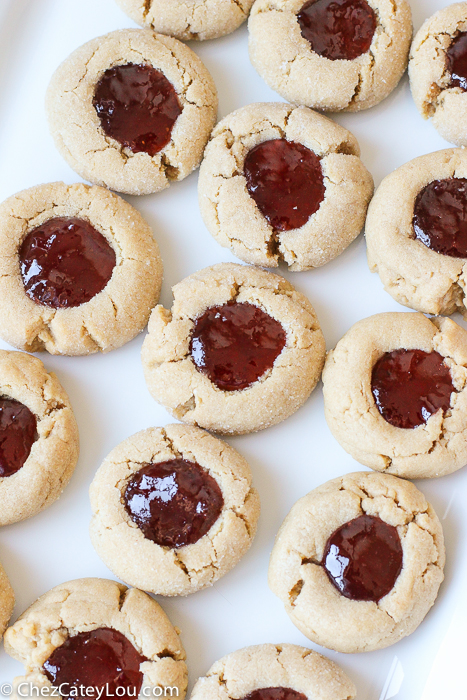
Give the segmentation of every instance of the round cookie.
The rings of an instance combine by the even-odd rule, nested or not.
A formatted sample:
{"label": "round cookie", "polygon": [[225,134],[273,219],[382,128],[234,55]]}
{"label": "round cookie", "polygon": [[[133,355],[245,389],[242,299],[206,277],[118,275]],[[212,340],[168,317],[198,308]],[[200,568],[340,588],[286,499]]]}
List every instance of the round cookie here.
{"label": "round cookie", "polygon": [[357,140],[349,131],[305,107],[296,107],[281,103],[257,103],[237,110],[221,121],[213,131],[201,165],[198,185],[200,209],[207,228],[218,242],[246,262],[275,268],[283,259],[294,272],[321,266],[339,255],[359,234],[363,226],[367,207],[373,191],[373,179],[359,158],[360,151]]}
{"label": "round cookie", "polygon": [[308,299],[297,291],[283,278],[256,268],[230,263],[222,263],[204,269],[188,277],[173,287],[174,301],[171,312],[159,305],[153,310],[148,327],[149,332],[143,344],[142,358],[146,381],[153,397],[181,421],[220,433],[241,434],[263,429],[282,421],[296,411],[306,400],[319,379],[324,360],[325,342],[315,313]]}
{"label": "round cookie", "polygon": [[328,355],[323,373],[323,385],[326,420],[334,436],[345,450],[361,463],[376,470],[408,478],[426,478],[446,475],[464,466],[467,462],[467,332],[448,318],[429,318],[417,313],[396,313],[379,314],[360,321],[351,328]]}
{"label": "round cookie", "polygon": [[[253,65],[268,85],[288,101],[327,111],[358,111],[372,107],[388,96],[397,85],[406,67],[412,32],[411,11],[407,0],[322,0],[272,0],[255,0],[248,23],[250,57]],[[358,17],[356,26],[353,19],[345,19],[354,16]],[[339,30],[338,38],[334,32],[337,26]]]}
{"label": "round cookie", "polygon": [[313,650],[290,644],[263,644],[248,647],[234,652],[217,661],[210,669],[205,676],[198,679],[194,687],[190,700],[225,700],[229,697],[233,700],[243,700],[248,697],[252,700],[272,700],[276,698],[283,700],[353,700],[356,696],[355,686],[338,665]]}
{"label": "round cookie", "polygon": [[416,630],[435,601],[442,580],[445,556],[442,528],[437,516],[422,494],[411,482],[384,474],[363,472],[350,474],[330,481],[309,493],[295,504],[279,530],[271,557],[269,569],[269,586],[282,601],[291,620],[309,639],[325,647],[346,653],[352,653],[380,649],[395,643]]}
{"label": "round cookie", "polygon": [[255,535],[260,508],[258,492],[251,485],[252,478],[248,463],[229,445],[198,428],[175,424],[160,428],[151,428],[140,432],[121,443],[106,458],[91,484],[90,493],[93,516],[90,529],[92,542],[98,553],[115,575],[128,583],[157,594],[172,596],[189,594],[213,584],[235,566],[249,548]]}
{"label": "round cookie", "polygon": [[458,2],[445,7],[426,20],[414,38],[410,53],[409,69],[410,85],[414,101],[421,115],[426,119],[432,118],[432,124],[444,139],[458,146],[467,146],[467,73],[461,66],[462,56],[467,54],[467,2]]}
{"label": "round cookie", "polygon": [[158,300],[162,279],[162,265],[157,244],[148,225],[137,211],[121,198],[103,188],[77,184],[52,183],[34,187],[14,195],[0,205],[0,335],[7,343],[29,352],[46,350],[52,354],[81,355],[118,348],[134,338],[146,325],[151,310]]}
{"label": "round cookie", "polygon": [[254,0],[192,0],[185,2],[177,0],[135,0],[116,0],[118,5],[137,23],[161,33],[169,35],[181,40],[206,40],[221,37],[234,31],[246,20]]}
{"label": "round cookie", "polygon": [[67,395],[54,374],[48,373],[40,360],[24,353],[0,350],[0,527],[31,517],[49,506],[58,498],[71,477],[78,459],[79,449],[78,427]]}
{"label": "round cookie", "polygon": [[1,564],[0,565],[0,640],[1,640],[14,608],[15,600],[14,592],[7,576]]}
{"label": "round cookie", "polygon": [[54,73],[47,92],[46,103],[50,129],[58,150],[73,169],[86,180],[124,193],[139,195],[161,191],[173,181],[182,180],[198,166],[216,117],[217,95],[213,80],[202,62],[191,49],[172,37],[155,34],[152,30],[128,29],[115,31],[90,41],[72,53]]}
{"label": "round cookie", "polygon": [[[387,292],[399,303],[425,313],[438,314],[466,313],[465,296],[466,292],[465,269],[467,254],[467,244],[462,240],[467,239],[467,152],[462,149],[446,149],[416,158],[387,176],[382,182],[369,206],[365,230],[369,268],[373,272],[378,272]],[[444,191],[447,186],[456,185],[457,192]],[[439,221],[442,216],[446,219],[446,225]]]}
{"label": "round cookie", "polygon": [[186,657],[177,632],[156,601],[137,589],[129,589],[113,581],[94,578],[85,578],[61,584],[50,590],[33,603],[5,633],[4,642],[6,652],[26,666],[26,675],[15,679],[13,697],[35,697],[38,687],[44,695],[68,682],[66,697],[81,685],[100,688],[108,682],[110,696],[117,696],[116,688],[128,688],[130,697],[138,697],[140,688],[143,697],[156,697],[156,689],[173,687],[177,691],[177,696],[183,700],[187,685]]}

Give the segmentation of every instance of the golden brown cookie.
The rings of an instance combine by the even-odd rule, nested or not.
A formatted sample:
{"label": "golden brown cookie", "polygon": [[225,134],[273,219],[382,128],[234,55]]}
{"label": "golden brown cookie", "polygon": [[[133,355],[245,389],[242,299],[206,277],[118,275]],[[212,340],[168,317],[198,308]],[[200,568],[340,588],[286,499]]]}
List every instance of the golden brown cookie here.
{"label": "golden brown cookie", "polygon": [[139,25],[150,28],[157,32],[169,35],[181,40],[205,40],[220,37],[232,32],[240,26],[246,19],[254,0],[189,0],[188,2],[180,0],[116,0],[122,9]]}
{"label": "golden brown cookie", "polygon": [[370,204],[365,229],[369,267],[372,272],[378,272],[386,290],[399,303],[425,313],[446,315],[459,311],[466,315],[465,291],[466,287],[467,231],[467,151],[455,148],[439,151],[418,157],[389,174],[382,182]]}
{"label": "golden brown cookie", "polygon": [[361,463],[376,470],[407,478],[422,478],[443,476],[463,467],[467,460],[467,332],[449,319],[428,318],[418,313],[383,313],[361,320],[351,328],[328,355],[323,373],[323,385],[326,419],[333,434],[345,450]]}
{"label": "golden brown cookie", "polygon": [[162,279],[162,265],[157,244],[148,225],[137,211],[121,198],[103,188],[77,184],[52,183],[34,187],[14,195],[0,205],[0,336],[14,347],[31,352],[46,350],[52,354],[81,355],[118,348],[135,337],[146,325],[151,310],[158,300]]}
{"label": "golden brown cookie", "polygon": [[50,129],[58,150],[73,169],[86,180],[124,193],[141,195],[161,191],[173,181],[182,180],[199,165],[205,145],[215,121],[217,108],[217,93],[212,78],[202,62],[192,50],[174,38],[155,33],[150,30],[127,29],[115,31],[90,41],[72,53],[54,73],[47,92],[46,104]]}
{"label": "golden brown cookie", "polygon": [[426,20],[414,38],[410,53],[409,70],[410,84],[413,98],[418,109],[425,119],[432,118],[432,124],[444,139],[458,146],[467,146],[467,78],[459,64],[467,51],[467,2],[458,2],[445,7]]}
{"label": "golden brown cookie", "polygon": [[313,0],[304,3],[300,0],[255,0],[248,23],[250,57],[254,67],[269,86],[290,102],[328,111],[357,111],[374,106],[390,94],[397,85],[406,67],[412,32],[411,11],[407,0],[354,0],[353,5],[358,5],[357,25],[350,21],[345,32],[337,37],[333,34],[322,34],[321,29],[335,26],[334,13],[353,16],[348,10],[349,0]]}
{"label": "golden brown cookie", "polygon": [[213,584],[235,566],[249,548],[255,535],[260,508],[258,492],[251,485],[252,478],[249,466],[239,453],[224,442],[195,427],[174,424],[161,428],[150,428],[130,437],[112,450],[99,469],[90,487],[91,503],[94,515],[91,524],[91,540],[98,553],[114,574],[126,582],[157,594],[172,596],[189,594]]}
{"label": "golden brown cookie", "polygon": [[420,491],[411,482],[388,475],[364,472],[347,475],[330,481],[314,490],[297,502],[285,520],[277,536],[269,566],[269,583],[272,590],[282,601],[293,623],[313,642],[346,654],[385,648],[412,633],[422,621],[435,601],[442,580],[445,556],[442,528],[437,516]]}
{"label": "golden brown cookie", "polygon": [[239,109],[222,120],[213,131],[201,165],[198,188],[201,213],[210,232],[218,242],[246,262],[268,267],[277,267],[283,259],[294,272],[321,266],[339,255],[356,237],[363,227],[367,206],[373,191],[372,177],[359,158],[360,150],[357,140],[350,132],[306,107],[295,107],[281,103],[256,103]]}
{"label": "golden brown cookie", "polygon": [[338,665],[314,651],[300,646],[288,644],[262,644],[241,649],[222,658],[213,665],[204,677],[199,678],[194,687],[190,700],[227,700],[227,698],[242,699],[248,697],[252,700],[268,700],[272,697],[277,697],[277,693],[269,695],[268,690],[285,689],[285,700],[303,700],[303,697],[314,700],[354,700],[356,693],[355,686]]}
{"label": "golden brown cookie", "polygon": [[[63,682],[66,697],[78,687],[77,681],[87,687],[102,686],[104,658],[109,665],[109,688],[118,698],[117,688],[128,688],[132,698],[139,686],[144,697],[156,697],[155,690],[172,687],[174,695],[184,700],[187,684],[186,656],[176,631],[160,606],[145,593],[108,580],[93,578],[85,578],[61,584],[49,591],[32,604],[5,633],[4,642],[6,652],[26,666],[26,675],[15,679],[13,697],[33,697],[38,688],[50,693],[53,686],[59,690]],[[121,662],[119,670],[112,668],[112,658]],[[100,661],[96,667],[92,666],[96,657]]]}
{"label": "golden brown cookie", "polygon": [[0,526],[18,522],[34,515],[51,505],[60,495],[70,479],[78,459],[79,449],[78,427],[67,395],[54,374],[48,372],[40,360],[26,353],[0,351]]}
{"label": "golden brown cookie", "polygon": [[142,351],[142,358],[146,381],[151,394],[179,420],[220,433],[240,434],[264,429],[285,419],[297,410],[306,400],[319,379],[324,359],[325,343],[316,315],[308,299],[297,291],[283,278],[257,268],[227,263],[221,263],[197,272],[173,287],[174,301],[171,311],[157,305],[152,313]]}

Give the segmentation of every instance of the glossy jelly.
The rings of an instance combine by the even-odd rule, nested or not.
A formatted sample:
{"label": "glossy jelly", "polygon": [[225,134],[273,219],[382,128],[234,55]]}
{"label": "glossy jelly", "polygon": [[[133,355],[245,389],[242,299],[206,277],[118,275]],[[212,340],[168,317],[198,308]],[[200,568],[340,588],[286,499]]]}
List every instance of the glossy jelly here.
{"label": "glossy jelly", "polygon": [[455,390],[449,368],[444,363],[444,358],[437,352],[428,353],[421,350],[411,350],[399,349],[385,354],[375,363],[372,373],[372,392],[377,406],[384,419],[393,426],[405,429],[412,429],[424,424],[440,409],[446,411],[450,406],[451,395]]}
{"label": "glossy jelly", "polygon": [[6,397],[0,397],[0,477],[9,477],[21,469],[29,456],[33,444],[37,438],[37,421],[35,415],[24,405],[19,401]]}
{"label": "glossy jelly", "polygon": [[420,191],[416,198],[414,208],[413,227],[416,239],[435,252],[453,257],[467,258],[467,179],[461,178],[451,178],[433,181]]}
{"label": "glossy jelly", "polygon": [[403,553],[400,538],[396,528],[373,516],[363,515],[344,524],[331,535],[326,545],[323,560],[323,566],[331,582],[344,597],[354,600],[378,602],[392,590],[402,569]]}
{"label": "glossy jelly", "polygon": [[297,16],[302,35],[310,44],[313,51],[322,57],[332,60],[352,60],[367,52],[370,48],[377,25],[376,15],[374,11],[365,0],[311,0],[304,4]]}
{"label": "glossy jelly", "polygon": [[174,87],[162,72],[148,65],[125,64],[108,69],[100,79],[96,86],[93,103],[100,120],[101,125],[106,135],[114,139],[123,146],[128,148],[134,153],[144,152],[153,157],[170,142],[173,127],[182,110]]}
{"label": "glossy jelly", "polygon": [[81,632],[66,639],[64,643],[55,649],[43,665],[44,673],[54,686],[60,688],[62,697],[97,697],[97,693],[90,695],[86,693],[86,689],[104,689],[101,698],[138,698],[144,676],[139,667],[147,659],[138,652],[126,636],[116,630],[108,628],[99,628],[88,632]]}
{"label": "glossy jelly", "polygon": [[19,250],[20,268],[25,291],[35,303],[57,309],[79,306],[87,302],[104,289],[111,277],[116,263],[116,254],[104,236],[88,222],[82,219],[61,217],[51,219],[28,233]]}
{"label": "glossy jelly", "polygon": [[192,359],[199,371],[206,375],[220,389],[226,391],[240,390],[249,387],[271,369],[276,359],[282,351],[286,342],[286,334],[281,324],[258,307],[248,303],[230,302],[224,305],[211,307],[195,321],[190,344],[190,351]]}
{"label": "glossy jelly", "polygon": [[283,139],[275,139],[258,144],[245,157],[244,170],[248,191],[263,215],[276,231],[286,231],[302,227],[319,208],[325,194],[324,180],[320,158],[312,151],[303,145]]}
{"label": "glossy jelly", "polygon": [[209,531],[219,517],[224,504],[222,493],[216,480],[198,464],[182,459],[174,459],[169,461],[146,465],[133,475],[125,489],[124,498],[125,507],[132,520],[138,525],[145,537],[161,546],[177,548],[195,543]]}

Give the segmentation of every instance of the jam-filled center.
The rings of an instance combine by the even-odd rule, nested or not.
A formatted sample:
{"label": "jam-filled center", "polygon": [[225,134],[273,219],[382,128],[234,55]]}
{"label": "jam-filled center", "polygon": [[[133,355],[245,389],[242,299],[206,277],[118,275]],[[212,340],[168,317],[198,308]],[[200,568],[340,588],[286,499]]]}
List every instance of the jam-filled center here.
{"label": "jam-filled center", "polygon": [[436,351],[428,353],[420,350],[399,349],[385,354],[375,363],[372,373],[372,392],[379,411],[385,420],[392,425],[399,428],[412,429],[424,424],[440,409],[444,412],[450,407],[451,394],[456,391],[449,368],[444,364],[444,358]]}
{"label": "jam-filled center", "polygon": [[282,687],[269,687],[267,688],[261,688],[255,690],[243,698],[242,700],[308,700],[305,695],[290,688]]}
{"label": "jam-filled center", "polygon": [[393,589],[402,568],[403,555],[401,541],[396,528],[373,516],[363,515],[344,524],[331,535],[326,544],[322,563],[330,581],[344,597],[354,600],[378,602]]}
{"label": "jam-filled center", "polygon": [[7,397],[0,397],[0,477],[8,477],[14,474],[22,468],[30,453],[33,444],[37,438],[37,421],[35,416],[25,405],[18,401]]}
{"label": "jam-filled center", "polygon": [[126,636],[116,630],[108,628],[99,628],[89,632],[82,632],[67,638],[63,644],[55,649],[43,665],[43,669],[50,682],[60,690],[60,696],[67,697],[97,697],[96,693],[91,696],[85,691],[89,689],[103,690],[101,697],[106,698],[125,697],[138,698],[144,676],[139,667],[147,659],[138,652]]}
{"label": "jam-filled center", "polygon": [[149,464],[140,469],[129,481],[124,494],[125,507],[132,520],[136,523],[146,537],[161,546],[177,548],[195,543],[209,531],[219,517],[224,504],[222,493],[216,480],[198,464],[182,459],[174,459],[169,461]]}
{"label": "jam-filled center", "polygon": [[123,146],[128,148],[134,153],[145,152],[153,157],[170,142],[173,127],[182,110],[174,87],[162,72],[148,65],[126,64],[107,69],[96,85],[93,103],[105,134],[119,142]]}
{"label": "jam-filled center", "polygon": [[446,54],[447,69],[451,76],[450,84],[449,87],[458,87],[465,91],[467,90],[467,32],[462,32],[454,39],[447,51]]}
{"label": "jam-filled center", "polygon": [[302,35],[310,44],[313,51],[319,55],[331,60],[352,60],[367,52],[371,45],[377,24],[376,14],[365,0],[311,0],[304,4],[297,16]]}
{"label": "jam-filled center", "polygon": [[35,303],[55,308],[76,307],[91,300],[94,296],[103,290],[111,278],[116,262],[115,252],[103,235],[88,222],[77,218],[60,217],[51,219],[28,233],[19,250],[21,274],[26,293]]}
{"label": "jam-filled center", "polygon": [[303,145],[283,139],[275,139],[259,144],[250,150],[245,159],[244,170],[248,191],[263,215],[275,230],[286,231],[303,226],[318,209],[324,198],[325,190],[324,179],[320,159],[315,153]]}
{"label": "jam-filled center", "polygon": [[248,303],[230,302],[224,305],[211,307],[195,321],[190,344],[191,357],[198,370],[207,376],[220,390],[229,391],[245,389],[255,382],[273,367],[274,362],[284,348],[286,341],[286,334],[281,324],[258,307]]}
{"label": "jam-filled center", "polygon": [[413,223],[415,237],[426,246],[435,252],[453,257],[467,258],[467,179],[461,178],[450,178],[442,180],[437,180],[430,183],[420,191],[415,200]]}

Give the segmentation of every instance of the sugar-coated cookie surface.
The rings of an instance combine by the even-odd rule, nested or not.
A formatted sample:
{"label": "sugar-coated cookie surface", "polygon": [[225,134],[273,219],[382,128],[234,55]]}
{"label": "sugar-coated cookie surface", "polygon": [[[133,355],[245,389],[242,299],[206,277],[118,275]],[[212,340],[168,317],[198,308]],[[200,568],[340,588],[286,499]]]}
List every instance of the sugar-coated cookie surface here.
{"label": "sugar-coated cookie surface", "polygon": [[[0,526],[10,524],[31,517],[49,506],[58,498],[70,479],[78,460],[79,448],[78,427],[67,395],[54,373],[48,373],[41,360],[25,353],[0,350],[0,397],[19,401],[34,415],[36,422],[36,436],[26,460],[19,470],[7,476],[0,476]],[[6,440],[3,435],[2,452],[2,462],[5,457],[3,450]]]}
{"label": "sugar-coated cookie surface", "polygon": [[[276,268],[283,259],[291,270],[305,270],[323,265],[339,255],[359,234],[365,219],[366,208],[373,191],[372,177],[359,158],[360,150],[356,139],[349,131],[307,108],[278,103],[256,103],[239,109],[223,119],[213,131],[201,164],[198,188],[201,213],[210,232],[220,244],[231,249],[235,255],[246,262]],[[246,156],[258,145],[276,139],[302,144],[318,156],[325,188],[324,197],[318,209],[302,226],[288,230],[276,230],[262,213],[248,191],[244,169]]]}
{"label": "sugar-coated cookie surface", "polygon": [[0,565],[0,640],[1,640],[12,613],[15,601],[15,598],[13,590],[6,574],[1,564]]}
{"label": "sugar-coated cookie surface", "polygon": [[[142,358],[146,381],[151,394],[178,419],[220,433],[240,434],[264,429],[285,419],[297,410],[306,400],[319,379],[324,360],[325,344],[318,320],[309,301],[282,277],[253,267],[227,263],[221,263],[195,273],[173,287],[174,303],[170,311],[158,305],[152,313],[142,351]],[[252,305],[282,326],[285,344],[270,370],[246,388],[234,391],[220,390],[207,375],[197,369],[189,348],[196,322],[211,308],[227,306],[229,302]]]}
{"label": "sugar-coated cookie surface", "polygon": [[[411,482],[388,475],[363,472],[350,474],[328,482],[309,493],[295,504],[279,530],[271,557],[269,572],[269,583],[272,590],[282,601],[293,623],[313,642],[347,654],[384,648],[412,633],[419,625],[435,601],[442,580],[445,556],[443,535],[441,525],[434,511],[423,495]],[[365,514],[378,518],[396,529],[402,546],[403,566],[392,590],[378,602],[351,599],[342,595],[329,579],[322,562],[327,540],[339,527]]]}
{"label": "sugar-coated cookie surface", "polygon": [[[449,319],[429,319],[418,313],[395,313],[379,314],[360,321],[351,328],[328,355],[323,373],[323,385],[326,419],[333,434],[345,450],[361,463],[376,470],[408,478],[425,478],[445,475],[463,467],[467,460],[467,332]],[[412,429],[396,427],[385,420],[378,409],[372,390],[372,372],[375,364],[384,354],[401,348],[421,350],[428,353],[435,351],[440,354],[449,370],[455,390],[451,395],[449,408],[445,411],[439,410],[429,417],[426,423]]]}
{"label": "sugar-coated cookie surface", "polygon": [[193,689],[190,700],[225,700],[229,698],[243,698],[260,689],[283,688],[302,694],[310,700],[353,700],[356,696],[355,686],[338,665],[314,651],[300,646],[289,644],[262,644],[241,649],[222,658],[211,667],[205,676],[198,679]]}
{"label": "sugar-coated cookie surface", "polygon": [[149,27],[155,31],[163,34],[167,34],[181,40],[206,40],[216,38],[230,33],[239,27],[246,19],[254,0],[191,0],[183,2],[179,0],[128,0],[116,0],[122,9],[136,22],[142,26]]}
{"label": "sugar-coated cookie surface", "polygon": [[140,590],[127,588],[121,584],[109,580],[93,578],[84,578],[61,584],[50,590],[33,603],[7,631],[4,638],[5,651],[26,666],[26,675],[15,679],[12,697],[34,697],[37,688],[51,689],[52,685],[45,673],[43,665],[58,648],[79,633],[105,628],[114,630],[124,635],[137,651],[147,659],[139,666],[143,677],[142,683],[149,697],[157,686],[177,688],[179,698],[184,698],[187,685],[187,672],[184,651],[177,632],[158,603]]}
{"label": "sugar-coated cookie surface", "polygon": [[[467,178],[467,153],[464,149],[452,148],[421,156],[403,165],[385,178],[379,186],[369,207],[365,230],[369,268],[373,272],[378,272],[386,290],[399,303],[424,313],[439,314],[466,313],[464,280],[466,260],[459,257],[441,254],[431,249],[415,236],[414,225],[414,210],[417,198],[424,188],[432,182],[453,178],[460,179]],[[454,203],[461,217],[460,207]],[[446,211],[447,219],[452,215]]]}
{"label": "sugar-coated cookie surface", "polygon": [[375,14],[376,26],[369,50],[351,60],[333,60],[317,53],[312,49],[309,41],[303,36],[297,16],[304,6],[303,0],[255,0],[248,23],[250,57],[254,67],[269,86],[290,102],[328,111],[357,111],[374,106],[390,94],[397,85],[407,65],[408,55],[412,32],[411,10],[407,0],[368,0],[368,4]]}
{"label": "sugar-coated cookie surface", "polygon": [[414,38],[410,53],[409,70],[410,84],[413,98],[418,109],[425,119],[432,118],[433,125],[444,139],[458,146],[467,146],[467,93],[459,87],[451,85],[451,74],[448,58],[448,51],[459,34],[467,31],[467,2],[458,2],[445,7],[426,20]]}
{"label": "sugar-coated cookie surface", "polygon": [[[126,582],[157,594],[166,595],[187,595],[212,584],[234,567],[250,546],[255,534],[260,508],[258,492],[251,485],[252,478],[248,464],[239,453],[224,442],[195,427],[174,424],[161,428],[151,428],[140,432],[124,441],[109,454],[95,476],[90,489],[91,503],[94,514],[91,524],[91,540],[98,553],[113,572]],[[223,498],[222,510],[209,531],[196,542],[178,547],[163,546],[147,538],[141,529],[136,526],[125,507],[125,493],[129,482],[145,465],[169,462],[174,460],[184,460],[199,465],[219,484]],[[167,529],[169,521],[161,503],[161,514]],[[150,487],[146,482],[145,491]]]}
{"label": "sugar-coated cookie surface", "polygon": [[[79,175],[90,182],[129,194],[149,194],[166,188],[171,181],[183,179],[199,165],[205,145],[215,121],[217,108],[217,92],[211,76],[197,55],[187,46],[173,38],[142,29],[128,29],[115,31],[90,41],[72,53],[54,73],[47,92],[46,103],[49,126],[57,148],[68,163]],[[172,129],[169,142],[153,156],[146,152],[135,152],[105,134],[93,102],[98,82],[109,69],[130,64],[140,66],[149,66],[162,73],[175,90],[181,111]]]}
{"label": "sugar-coated cookie surface", "polygon": [[[138,211],[118,196],[101,187],[78,184],[51,183],[34,187],[14,195],[0,205],[0,334],[3,339],[17,348],[31,352],[46,350],[52,354],[83,355],[100,351],[107,352],[124,344],[136,336],[146,325],[151,310],[158,300],[162,279],[162,262],[151,230]],[[115,252],[115,264],[109,281],[103,289],[87,302],[71,308],[55,308],[37,303],[26,294],[19,256],[20,246],[29,232],[57,217],[77,218],[92,224]]]}

